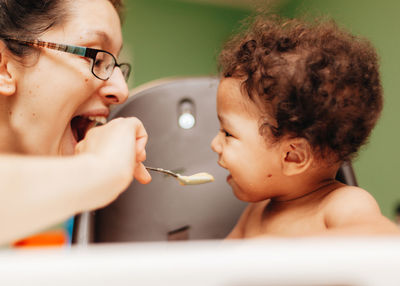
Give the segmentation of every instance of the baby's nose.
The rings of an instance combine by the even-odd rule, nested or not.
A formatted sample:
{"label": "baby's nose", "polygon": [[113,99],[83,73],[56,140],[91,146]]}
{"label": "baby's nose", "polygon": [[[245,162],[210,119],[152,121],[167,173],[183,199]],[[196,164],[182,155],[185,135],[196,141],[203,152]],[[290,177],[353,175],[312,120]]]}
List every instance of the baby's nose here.
{"label": "baby's nose", "polygon": [[219,134],[217,134],[213,139],[211,142],[211,149],[215,152],[219,154],[221,151],[221,146],[219,142]]}

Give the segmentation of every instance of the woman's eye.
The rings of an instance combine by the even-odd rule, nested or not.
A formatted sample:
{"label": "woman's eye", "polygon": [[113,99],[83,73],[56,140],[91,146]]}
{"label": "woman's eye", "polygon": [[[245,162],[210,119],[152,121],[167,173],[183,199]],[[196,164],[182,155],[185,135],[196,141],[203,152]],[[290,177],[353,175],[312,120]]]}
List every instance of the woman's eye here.
{"label": "woman's eye", "polygon": [[101,59],[96,59],[94,65],[97,66],[101,66],[103,62],[103,60]]}

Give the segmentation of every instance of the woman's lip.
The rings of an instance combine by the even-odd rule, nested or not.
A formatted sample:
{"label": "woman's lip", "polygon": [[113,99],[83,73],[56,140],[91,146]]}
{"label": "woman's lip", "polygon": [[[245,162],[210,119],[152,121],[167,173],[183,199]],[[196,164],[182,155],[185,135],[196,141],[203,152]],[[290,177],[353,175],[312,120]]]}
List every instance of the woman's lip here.
{"label": "woman's lip", "polygon": [[229,174],[226,179],[228,181],[232,179],[232,175],[230,174]]}

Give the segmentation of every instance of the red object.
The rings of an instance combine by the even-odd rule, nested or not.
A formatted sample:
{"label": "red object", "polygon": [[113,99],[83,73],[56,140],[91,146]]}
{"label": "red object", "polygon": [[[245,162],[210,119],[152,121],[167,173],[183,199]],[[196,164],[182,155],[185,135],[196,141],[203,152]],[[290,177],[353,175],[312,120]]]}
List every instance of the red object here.
{"label": "red object", "polygon": [[51,230],[53,231],[48,231],[33,235],[23,239],[17,241],[12,244],[13,247],[18,247],[16,248],[25,247],[44,247],[49,246],[53,247],[58,246],[64,246],[67,244],[68,238],[67,240],[67,235],[64,230]]}

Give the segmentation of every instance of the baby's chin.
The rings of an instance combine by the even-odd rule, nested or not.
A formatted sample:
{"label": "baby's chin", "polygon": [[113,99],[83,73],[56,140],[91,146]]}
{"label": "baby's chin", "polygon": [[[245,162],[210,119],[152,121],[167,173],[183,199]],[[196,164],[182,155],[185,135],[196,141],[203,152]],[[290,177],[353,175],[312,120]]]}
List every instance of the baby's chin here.
{"label": "baby's chin", "polygon": [[246,191],[241,189],[238,185],[237,186],[233,180],[230,180],[229,183],[230,187],[231,186],[233,193],[237,199],[242,200],[240,201],[251,202],[249,199],[249,198]]}
{"label": "baby's chin", "polygon": [[258,195],[254,193],[252,193],[252,190],[244,189],[241,188],[232,181],[230,181],[229,184],[231,186],[233,193],[237,199],[238,199],[245,202],[252,203],[259,202],[265,199],[266,198],[262,198]]}

